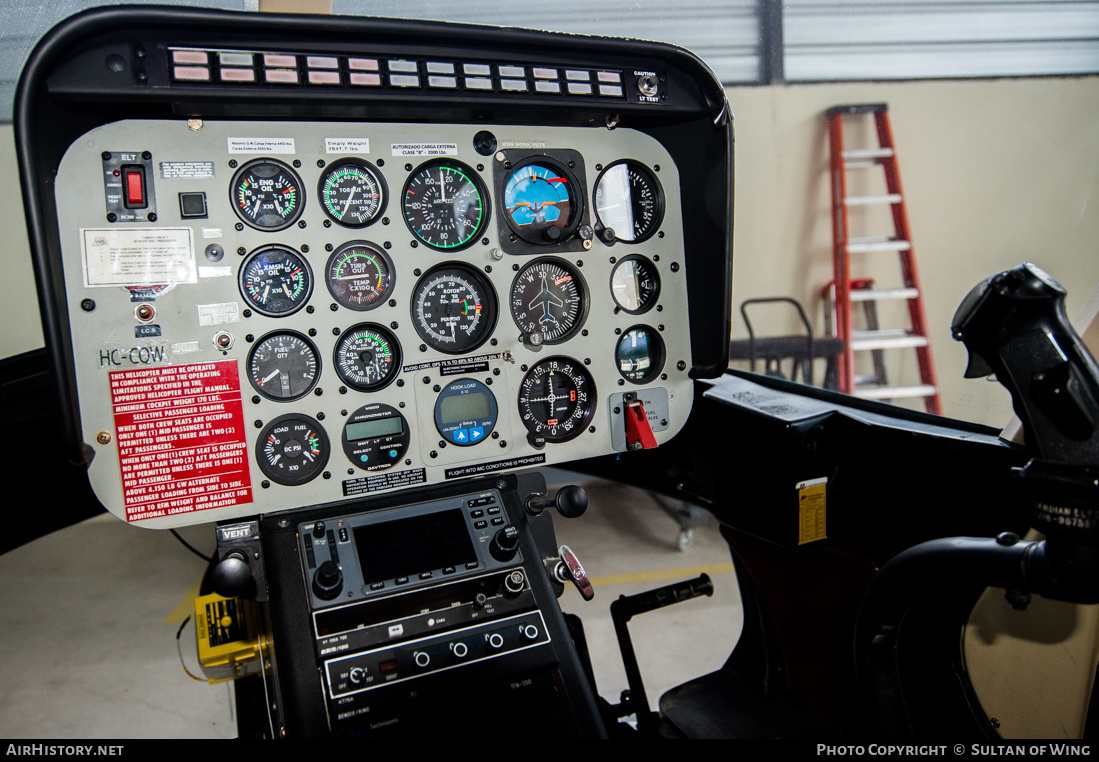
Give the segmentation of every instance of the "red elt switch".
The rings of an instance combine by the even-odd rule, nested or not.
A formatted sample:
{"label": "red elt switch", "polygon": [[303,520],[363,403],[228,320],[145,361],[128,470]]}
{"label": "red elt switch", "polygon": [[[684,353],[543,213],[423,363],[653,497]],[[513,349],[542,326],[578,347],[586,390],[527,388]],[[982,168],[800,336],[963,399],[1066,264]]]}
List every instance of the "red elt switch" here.
{"label": "red elt switch", "polygon": [[123,181],[125,196],[125,204],[127,208],[143,208],[147,206],[145,188],[144,167],[123,167]]}

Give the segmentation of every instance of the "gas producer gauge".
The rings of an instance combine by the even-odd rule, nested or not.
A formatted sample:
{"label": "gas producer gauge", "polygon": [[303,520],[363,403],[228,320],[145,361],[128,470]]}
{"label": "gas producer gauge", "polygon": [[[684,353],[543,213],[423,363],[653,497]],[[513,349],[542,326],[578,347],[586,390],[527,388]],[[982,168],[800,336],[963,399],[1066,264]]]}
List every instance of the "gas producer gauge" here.
{"label": "gas producer gauge", "polygon": [[334,352],[334,364],[338,377],[349,387],[364,392],[375,391],[385,387],[395,378],[400,369],[401,357],[400,346],[391,332],[379,325],[364,323],[352,327],[343,333],[337,341]]}

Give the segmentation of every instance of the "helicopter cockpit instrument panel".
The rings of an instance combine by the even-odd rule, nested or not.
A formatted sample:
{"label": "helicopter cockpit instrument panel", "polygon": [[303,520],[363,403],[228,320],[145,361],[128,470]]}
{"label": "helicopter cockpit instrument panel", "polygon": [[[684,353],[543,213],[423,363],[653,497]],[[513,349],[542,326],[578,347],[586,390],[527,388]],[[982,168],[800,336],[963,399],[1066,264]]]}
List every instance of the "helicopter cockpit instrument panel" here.
{"label": "helicopter cockpit instrument panel", "polygon": [[697,379],[719,376],[727,365],[731,272],[732,126],[723,91],[697,57],[668,45],[427,22],[128,7],[89,10],[65,21],[40,41],[24,70],[17,97],[15,131],[47,349],[59,397],[63,444],[70,461],[85,464],[97,500],[122,520],[154,529],[216,522],[217,549],[206,577],[214,593],[263,606],[262,673],[238,680],[238,695],[256,697],[265,720],[240,729],[269,736],[436,734],[509,715],[494,734],[598,737],[604,727],[574,634],[555,600],[569,582],[592,594],[580,560],[556,540],[545,504],[573,516],[587,505],[581,489],[546,501],[546,479],[533,468],[657,448],[683,431],[694,406]]}
{"label": "helicopter cockpit instrument panel", "polygon": [[226,36],[225,15],[160,10],[176,22],[170,32],[152,22],[126,32],[108,30],[110,13],[91,14],[37,50],[29,82],[46,96],[24,101],[44,128],[24,136],[42,172],[28,189],[47,327],[71,417],[68,429],[100,502],[129,522],[160,528],[264,514],[654,446],[677,435],[692,408],[693,379],[722,371],[721,327],[727,325],[728,286],[712,282],[728,262],[729,163],[700,160],[728,157],[730,131],[723,98],[696,59],[673,47],[617,41],[622,53],[563,36],[530,38],[515,32],[390,21],[336,34],[311,18],[296,27],[261,17],[256,38]]}

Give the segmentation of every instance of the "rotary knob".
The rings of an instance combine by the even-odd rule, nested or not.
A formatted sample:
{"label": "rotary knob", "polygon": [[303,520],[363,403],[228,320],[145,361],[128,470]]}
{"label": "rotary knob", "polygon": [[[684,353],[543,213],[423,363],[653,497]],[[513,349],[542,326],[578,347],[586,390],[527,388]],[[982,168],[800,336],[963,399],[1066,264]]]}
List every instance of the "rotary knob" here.
{"label": "rotary knob", "polygon": [[500,529],[493,537],[489,547],[490,553],[497,561],[504,562],[510,561],[516,555],[519,545],[519,531],[517,527],[510,524]]}
{"label": "rotary knob", "polygon": [[312,585],[312,589],[317,598],[324,600],[331,600],[338,596],[342,589],[343,579],[342,572],[333,561],[329,560],[322,563],[315,572]]}

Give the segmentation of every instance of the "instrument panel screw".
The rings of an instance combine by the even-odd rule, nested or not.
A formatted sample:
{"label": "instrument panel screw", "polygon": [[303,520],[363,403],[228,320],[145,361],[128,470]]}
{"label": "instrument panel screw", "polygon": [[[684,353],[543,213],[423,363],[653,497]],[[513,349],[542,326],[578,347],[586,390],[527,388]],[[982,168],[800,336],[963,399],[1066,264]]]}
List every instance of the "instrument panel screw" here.
{"label": "instrument panel screw", "polygon": [[80,304],[82,310],[86,312],[90,312],[95,310],[96,306],[94,300],[90,299],[83,299]]}
{"label": "instrument panel screw", "polygon": [[97,443],[101,445],[105,445],[109,444],[112,440],[112,436],[109,432],[105,431],[100,431],[96,436]]}
{"label": "instrument panel screw", "polygon": [[681,371],[685,370],[686,366],[685,362],[681,360],[677,362],[677,369]]}

